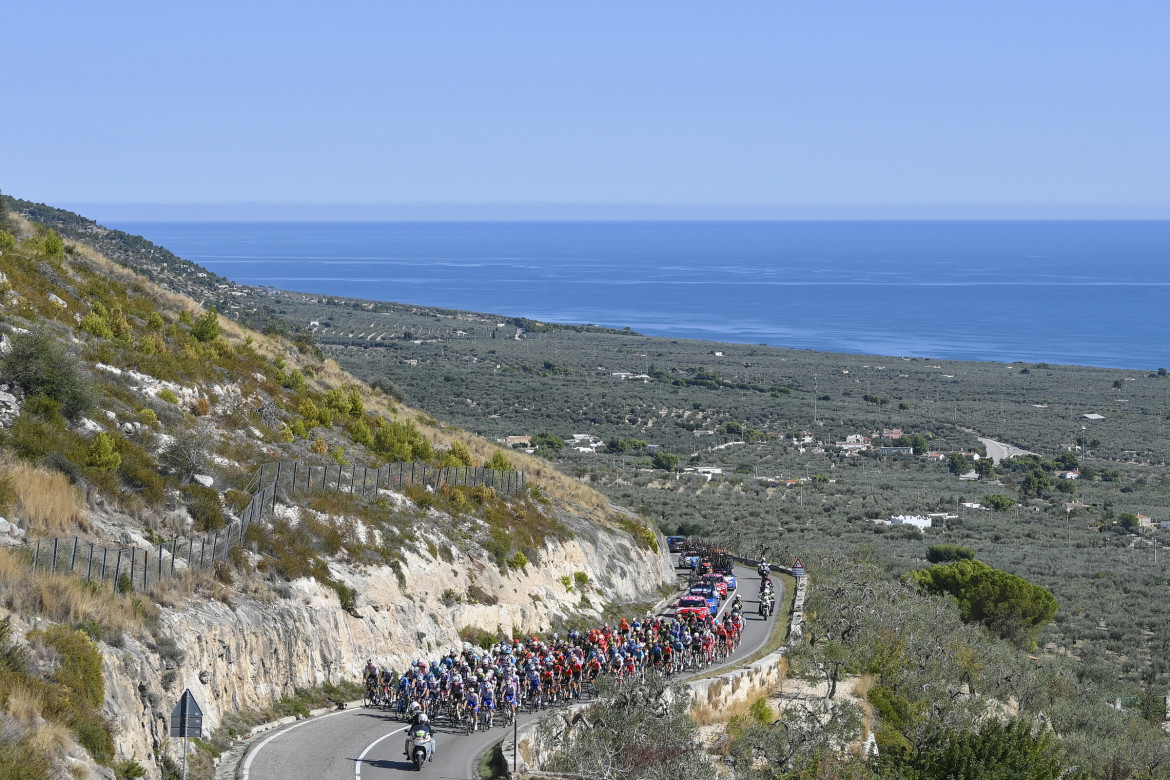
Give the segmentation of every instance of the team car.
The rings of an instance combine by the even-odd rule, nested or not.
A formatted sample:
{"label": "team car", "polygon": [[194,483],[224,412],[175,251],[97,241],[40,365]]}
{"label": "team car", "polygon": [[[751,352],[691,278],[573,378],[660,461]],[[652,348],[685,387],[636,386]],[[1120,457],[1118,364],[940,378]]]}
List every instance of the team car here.
{"label": "team car", "polygon": [[686,537],[680,536],[670,536],[666,539],[668,546],[668,548],[671,553],[678,553],[682,552],[686,541]]}
{"label": "team car", "polygon": [[737,581],[732,569],[722,569],[717,573],[721,574],[726,585],[727,591],[735,591],[737,588]]}
{"label": "team car", "polygon": [[704,582],[711,584],[720,599],[726,598],[728,593],[728,588],[721,574],[715,573],[704,578]]}
{"label": "team car", "polygon": [[718,614],[720,600],[713,586],[708,583],[701,583],[691,587],[689,593],[692,596],[699,596],[705,599],[712,615]]}
{"label": "team car", "polygon": [[680,618],[687,615],[694,615],[701,618],[705,618],[714,614],[711,610],[708,602],[704,597],[696,595],[688,595],[681,598],[676,606],[675,613],[676,618]]}

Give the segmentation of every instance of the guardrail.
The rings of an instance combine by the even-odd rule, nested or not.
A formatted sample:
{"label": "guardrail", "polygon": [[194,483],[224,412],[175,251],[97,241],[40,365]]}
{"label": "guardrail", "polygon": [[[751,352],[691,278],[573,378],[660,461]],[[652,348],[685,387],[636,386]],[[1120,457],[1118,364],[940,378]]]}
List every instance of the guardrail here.
{"label": "guardrail", "polygon": [[78,574],[88,581],[112,582],[114,590],[147,589],[151,583],[183,571],[211,568],[219,561],[226,561],[232,548],[242,545],[250,527],[275,511],[278,499],[290,500],[296,492],[341,492],[367,499],[376,498],[380,490],[394,490],[417,484],[437,491],[444,486],[489,487],[504,495],[513,496],[522,492],[527,484],[523,471],[502,471],[473,467],[436,467],[423,463],[391,463],[376,469],[356,466],[319,466],[292,460],[262,464],[249,484],[250,500],[239,515],[224,528],[198,536],[175,536],[149,548],[134,546],[109,547],[75,537],[42,538],[25,542],[32,568],[46,571]]}

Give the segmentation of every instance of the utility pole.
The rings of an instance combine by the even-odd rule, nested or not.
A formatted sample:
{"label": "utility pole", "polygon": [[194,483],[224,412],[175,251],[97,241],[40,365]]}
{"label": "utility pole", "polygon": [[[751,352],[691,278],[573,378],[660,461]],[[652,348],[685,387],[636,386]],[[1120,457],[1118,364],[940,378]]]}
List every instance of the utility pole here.
{"label": "utility pole", "polygon": [[817,417],[817,404],[818,388],[817,377],[818,376],[814,375],[814,425],[819,424]]}

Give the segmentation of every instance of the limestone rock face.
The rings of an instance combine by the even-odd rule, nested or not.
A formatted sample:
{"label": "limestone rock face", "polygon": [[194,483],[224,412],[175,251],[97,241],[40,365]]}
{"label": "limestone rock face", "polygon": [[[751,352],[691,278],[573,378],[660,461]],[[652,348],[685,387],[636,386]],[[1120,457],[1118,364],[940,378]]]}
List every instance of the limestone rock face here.
{"label": "limestone rock face", "polygon": [[[413,660],[432,657],[462,644],[457,631],[468,625],[510,636],[514,630],[526,633],[549,630],[555,617],[595,612],[606,602],[655,602],[663,582],[674,582],[673,564],[661,538],[659,554],[637,548],[627,533],[608,531],[584,520],[561,516],[575,534],[569,541],[548,543],[540,552],[541,559],[518,571],[501,572],[483,551],[461,552],[435,534],[434,541],[446,545],[437,558],[408,553],[403,569],[404,587],[391,567],[352,568],[332,565],[332,574],[359,593],[353,612],[343,611],[333,591],[308,578],[280,587],[284,595],[266,603],[232,593],[232,605],[190,597],[181,608],[162,608],[161,634],[172,636],[185,657],[178,663],[162,660],[153,649],[128,636],[120,649],[103,645],[107,692],[106,713],[116,724],[118,755],[148,757],[167,739],[167,717],[184,689],[189,687],[203,710],[205,734],[218,727],[226,713],[262,709],[297,689],[346,680],[357,681],[367,658],[402,669]],[[473,584],[478,601],[468,594]]]}

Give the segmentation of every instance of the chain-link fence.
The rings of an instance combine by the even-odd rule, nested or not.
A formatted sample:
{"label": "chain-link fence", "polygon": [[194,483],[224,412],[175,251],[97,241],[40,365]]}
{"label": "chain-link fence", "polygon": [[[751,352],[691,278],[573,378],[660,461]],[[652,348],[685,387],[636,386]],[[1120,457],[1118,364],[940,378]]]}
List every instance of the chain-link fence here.
{"label": "chain-link fence", "polygon": [[242,544],[250,526],[274,512],[279,498],[291,503],[293,494],[308,492],[341,492],[367,499],[377,498],[379,491],[400,489],[410,485],[420,485],[436,490],[444,486],[487,486],[504,495],[515,496],[525,489],[525,472],[493,470],[475,467],[435,467],[421,463],[391,463],[374,470],[358,466],[315,466],[297,461],[279,461],[261,466],[252,481],[250,501],[237,518],[222,529],[198,536],[175,536],[150,548],[134,546],[109,547],[75,537],[64,537],[30,540],[27,545],[33,568],[80,575],[87,580],[112,583],[115,589],[146,589],[151,583],[183,571],[209,568],[217,561],[226,561],[231,549]]}

